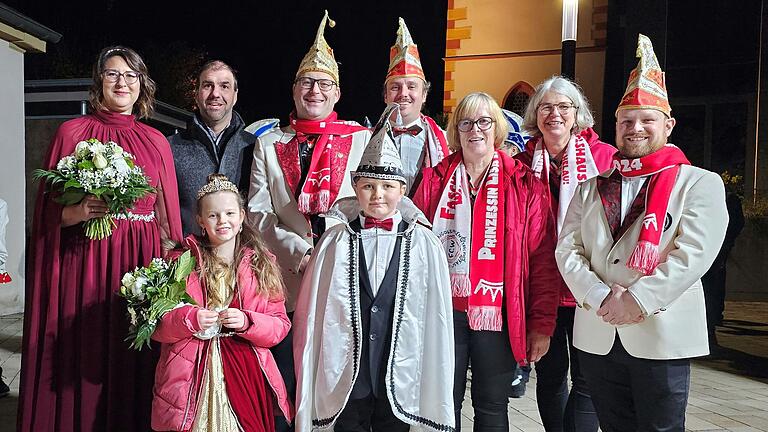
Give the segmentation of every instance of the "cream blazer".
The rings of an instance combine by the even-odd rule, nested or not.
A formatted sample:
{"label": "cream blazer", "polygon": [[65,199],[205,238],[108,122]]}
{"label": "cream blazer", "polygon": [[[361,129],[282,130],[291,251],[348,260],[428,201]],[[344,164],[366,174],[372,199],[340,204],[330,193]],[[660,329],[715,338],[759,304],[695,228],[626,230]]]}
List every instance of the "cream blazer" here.
{"label": "cream blazer", "polygon": [[[294,310],[301,279],[298,268],[303,257],[312,247],[313,243],[310,224],[305,216],[299,211],[297,202],[287,182],[277,157],[275,146],[276,142],[288,143],[295,135],[294,129],[287,127],[282,129],[275,128],[258,138],[255,145],[248,201],[248,218],[254,228],[259,232],[270,250],[276,257],[281,268],[287,292],[286,309],[290,312]],[[346,168],[347,172],[356,170],[365,147],[371,136],[370,131],[364,130],[352,134],[353,140]],[[350,181],[343,181],[336,200],[355,195]],[[327,229],[335,224],[334,220],[326,219]]]}
{"label": "cream blazer", "polygon": [[[705,355],[709,353],[703,290],[700,279],[714,261],[724,238],[728,220],[723,182],[717,174],[685,164],[681,168],[671,194],[664,222],[660,246],[660,263],[653,273],[647,276],[626,267],[626,263],[636,244],[643,221],[640,216],[620,239],[614,243],[597,188],[597,177],[580,185],[569,207],[556,250],[556,258],[560,271],[578,303],[574,326],[574,344],[578,349],[603,356],[609,352],[617,334],[628,353],[636,358],[657,359],[675,359]],[[616,327],[604,321],[595,314],[613,282],[626,286],[648,316],[641,323]],[[612,168],[598,177],[608,177],[613,173]]]}

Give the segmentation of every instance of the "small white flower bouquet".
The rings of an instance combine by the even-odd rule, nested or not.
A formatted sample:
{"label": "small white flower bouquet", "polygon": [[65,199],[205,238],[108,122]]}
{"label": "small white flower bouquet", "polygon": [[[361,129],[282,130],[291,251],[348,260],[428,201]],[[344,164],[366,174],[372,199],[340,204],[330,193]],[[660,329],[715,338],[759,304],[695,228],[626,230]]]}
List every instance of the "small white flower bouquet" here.
{"label": "small white flower bouquet", "polygon": [[114,215],[124,214],[133,207],[137,200],[154,191],[142,169],[134,164],[134,156],[126,152],[117,144],[111,141],[103,143],[93,138],[77,143],[74,155],[66,156],[58,162],[55,170],[35,169],[32,174],[34,179],[46,181],[50,190],[60,194],[54,199],[65,206],[79,203],[88,193],[105,201],[110,212],[104,217],[90,219],[83,224],[86,236],[91,239],[101,240],[109,236],[115,226]]}
{"label": "small white flower bouquet", "polygon": [[127,314],[130,321],[130,331],[126,341],[131,341],[130,347],[139,350],[145,345],[149,348],[151,336],[154,332],[160,318],[167,312],[181,306],[197,304],[186,291],[186,279],[195,267],[195,258],[187,251],[170,263],[160,258],[154,258],[147,267],[139,267],[123,276],[119,294],[127,300]]}

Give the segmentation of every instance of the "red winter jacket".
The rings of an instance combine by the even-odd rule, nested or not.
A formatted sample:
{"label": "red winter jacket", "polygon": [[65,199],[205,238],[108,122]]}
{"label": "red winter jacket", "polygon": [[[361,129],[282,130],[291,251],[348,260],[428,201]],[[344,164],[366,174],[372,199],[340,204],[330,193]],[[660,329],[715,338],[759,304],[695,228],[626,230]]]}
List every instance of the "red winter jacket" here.
{"label": "red winter jacket", "polygon": [[[199,376],[204,345],[204,341],[192,336],[201,329],[196,319],[199,306],[184,306],[168,312],[160,321],[151,338],[162,343],[160,358],[156,369],[151,424],[153,430],[174,431],[190,430],[196,415],[200,381]],[[283,340],[287,334],[291,325],[286,313],[283,299],[272,300],[255,292],[259,282],[249,263],[254,251],[249,251],[238,265],[238,286],[242,309],[251,325],[238,336],[250,341],[259,363],[252,365],[261,367],[283,413],[288,420],[292,420],[292,409],[284,382],[269,348]],[[188,236],[184,242],[198,262],[197,270],[188,276],[186,289],[198,305],[206,305],[206,296],[199,274],[200,253],[198,245],[193,236]]]}
{"label": "red winter jacket", "polygon": [[[611,167],[613,154],[617,152],[616,148],[599,140],[597,133],[592,128],[587,128],[579,134],[588,142],[598,172],[602,173]],[[569,288],[558,271],[559,299],[559,305],[566,307],[576,307],[576,302]],[[533,156],[539,137],[528,140],[526,147],[526,151],[515,156],[515,159],[522,161],[526,166],[531,167]],[[549,186],[548,191],[547,198],[550,202],[550,206],[553,217],[556,220],[558,212],[559,201],[552,198],[553,189],[561,187],[559,183],[542,179],[545,184]]]}
{"label": "red winter jacket", "polygon": [[[505,152],[497,152],[500,156],[505,185],[505,221],[504,296],[510,342],[516,360],[521,364],[526,364],[526,333],[532,330],[551,337],[555,327],[557,304],[557,282],[559,275],[554,256],[556,240],[554,220],[547,208],[546,189],[542,183],[535,178],[531,170],[522,163],[511,158]],[[462,160],[462,151],[457,151],[432,168],[424,168],[422,181],[413,200],[432,222],[442,194],[455,168]]]}

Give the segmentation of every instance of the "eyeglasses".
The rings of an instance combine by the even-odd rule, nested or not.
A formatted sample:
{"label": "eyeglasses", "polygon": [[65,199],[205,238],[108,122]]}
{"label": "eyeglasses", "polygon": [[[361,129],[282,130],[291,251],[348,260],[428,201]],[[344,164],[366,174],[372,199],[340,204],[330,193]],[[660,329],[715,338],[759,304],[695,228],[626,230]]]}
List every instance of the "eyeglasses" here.
{"label": "eyeglasses", "polygon": [[315,79],[307,77],[297,78],[294,83],[300,85],[301,88],[306,89],[312,89],[317,82],[320,91],[328,91],[332,89],[337,83],[332,80],[326,79]]}
{"label": "eyeglasses", "polygon": [[564,115],[568,113],[572,108],[578,109],[578,107],[572,104],[568,103],[551,104],[547,103],[543,103],[538,106],[538,112],[544,115],[548,115],[554,112],[555,107],[560,115]]}
{"label": "eyeglasses", "polygon": [[473,128],[476,123],[480,131],[485,131],[491,128],[491,127],[495,122],[492,118],[488,117],[481,117],[476,120],[470,120],[468,119],[460,120],[457,125],[458,130],[462,132],[470,132]]}
{"label": "eyeglasses", "polygon": [[138,80],[141,75],[141,73],[133,71],[127,71],[123,73],[116,70],[111,69],[107,69],[102,72],[104,80],[108,82],[114,83],[119,81],[120,77],[124,78],[126,85],[134,84]]}

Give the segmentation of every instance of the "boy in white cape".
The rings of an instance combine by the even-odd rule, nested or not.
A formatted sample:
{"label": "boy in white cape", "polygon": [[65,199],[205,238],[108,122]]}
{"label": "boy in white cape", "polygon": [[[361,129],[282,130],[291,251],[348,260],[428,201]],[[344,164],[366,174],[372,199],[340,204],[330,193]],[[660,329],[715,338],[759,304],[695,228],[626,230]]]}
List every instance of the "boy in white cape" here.
{"label": "boy in white cape", "polygon": [[454,353],[452,308],[447,260],[440,242],[424,224],[428,224],[423,214],[405,196],[405,182],[401,163],[387,118],[398,105],[391,105],[384,113],[356,171],[351,173],[356,196],[338,202],[326,215],[343,222],[326,231],[314,250],[303,279],[294,317],[294,353],[297,381],[296,431],[319,430],[393,432],[413,430],[436,431],[455,431],[453,397]]}

